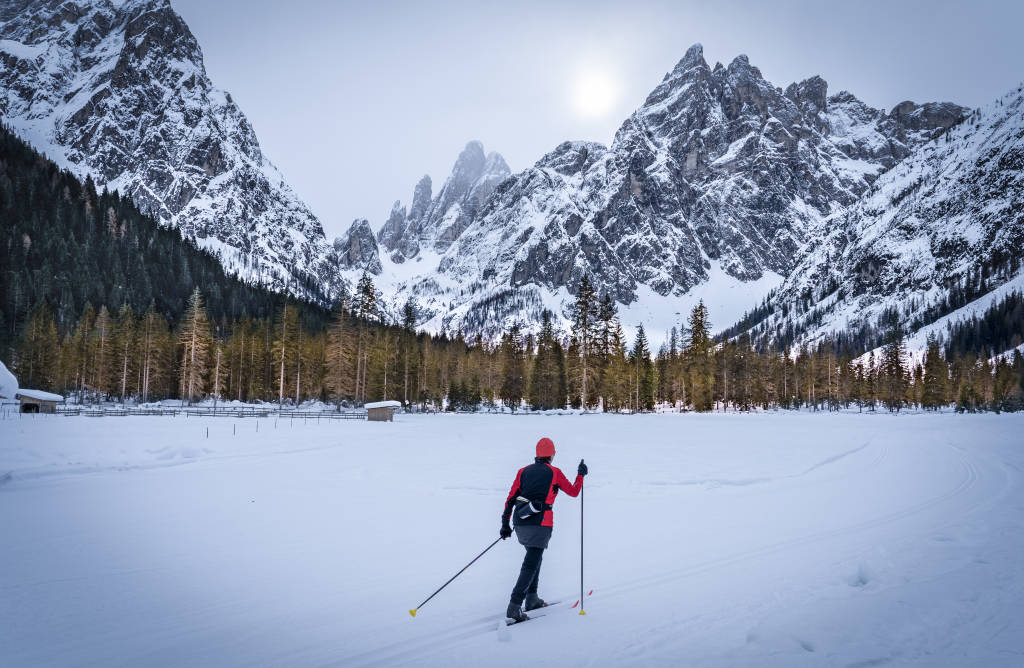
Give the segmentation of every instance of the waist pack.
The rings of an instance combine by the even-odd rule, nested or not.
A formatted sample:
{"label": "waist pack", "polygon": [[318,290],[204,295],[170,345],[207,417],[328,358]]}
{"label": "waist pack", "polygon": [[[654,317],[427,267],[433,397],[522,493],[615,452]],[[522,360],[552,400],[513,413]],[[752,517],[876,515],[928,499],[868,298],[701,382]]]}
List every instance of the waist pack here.
{"label": "waist pack", "polygon": [[516,517],[521,520],[526,520],[538,514],[551,509],[551,505],[543,502],[528,499],[527,497],[517,496],[514,513]]}

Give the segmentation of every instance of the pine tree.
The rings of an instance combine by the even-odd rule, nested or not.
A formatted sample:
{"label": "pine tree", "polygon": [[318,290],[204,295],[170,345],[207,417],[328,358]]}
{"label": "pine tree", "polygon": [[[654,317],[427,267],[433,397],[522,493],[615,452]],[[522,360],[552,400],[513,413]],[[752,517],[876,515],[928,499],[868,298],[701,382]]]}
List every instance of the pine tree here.
{"label": "pine tree", "polygon": [[598,311],[597,365],[597,381],[595,385],[596,394],[605,397],[609,389],[606,377],[612,354],[612,343],[613,333],[618,325],[616,305],[607,292],[601,300]]}
{"label": "pine tree", "polygon": [[948,378],[948,366],[942,356],[938,339],[934,334],[929,334],[927,341],[927,346],[924,358],[923,368],[921,402],[923,409],[937,410],[947,403],[946,398]]}
{"label": "pine tree", "polygon": [[218,339],[213,342],[214,352],[212,356],[214,369],[212,374],[210,392],[214,400],[214,410],[215,410],[225,388],[226,378],[222,373],[223,361],[223,343]]}
{"label": "pine tree", "polygon": [[189,300],[178,334],[178,342],[182,349],[182,358],[179,388],[182,399],[191,402],[204,395],[208,371],[211,337],[208,319],[200,290],[196,286]]}
{"label": "pine tree", "polygon": [[91,304],[87,302],[85,307],[72,336],[72,345],[68,353],[69,360],[68,364],[69,370],[73,369],[73,373],[69,373],[69,378],[73,378],[71,387],[77,391],[79,404],[83,403],[87,389],[90,389],[88,378],[88,370],[92,368],[92,347],[91,342],[93,325],[95,320],[96,314]]}
{"label": "pine tree", "polygon": [[525,393],[525,373],[526,359],[519,324],[514,322],[509,331],[504,334],[499,351],[502,357],[502,381],[499,394],[502,402],[514,412],[519,406]]}
{"label": "pine tree", "polygon": [[633,374],[633,387],[635,392],[633,405],[636,411],[648,411],[654,409],[654,396],[655,384],[654,369],[646,336],[643,325],[639,324],[634,345],[630,355],[630,362]]}
{"label": "pine tree", "polygon": [[151,388],[158,386],[167,363],[163,355],[163,347],[161,343],[161,335],[166,333],[166,321],[156,312],[155,303],[151,301],[142,319],[140,327],[140,359],[139,363],[141,368],[140,388],[139,392],[143,402],[148,402]]}
{"label": "pine tree", "polygon": [[611,332],[609,348],[610,348],[608,367],[606,374],[605,389],[606,408],[616,412],[627,408],[631,402],[630,380],[632,376],[632,369],[628,358],[624,334],[620,323],[616,321]]}
{"label": "pine tree", "polygon": [[596,356],[595,344],[599,336],[598,323],[598,308],[595,291],[587,275],[584,273],[580,281],[574,306],[572,310],[572,325],[571,338],[574,345],[570,346],[574,385],[578,387],[579,404],[586,410],[593,402],[592,392],[593,378],[592,370]]}
{"label": "pine tree", "polygon": [[298,347],[299,339],[299,325],[297,309],[286,300],[279,313],[274,328],[275,337],[273,344],[275,364],[275,381],[277,388],[277,396],[279,407],[283,407],[283,401],[286,389],[290,387],[289,376],[299,363]]}
{"label": "pine tree", "polygon": [[537,339],[537,349],[529,386],[529,401],[534,410],[543,410],[564,408],[568,391],[566,378],[564,353],[554,328],[550,311],[545,310],[542,314],[541,329]]}
{"label": "pine tree", "polygon": [[371,321],[376,322],[379,316],[378,295],[369,273],[365,271],[357,284],[356,293],[354,297],[356,304],[356,315],[359,322],[359,335],[357,340],[356,353],[355,396],[357,401],[365,402],[366,398],[367,377],[369,369],[369,340],[368,327]]}
{"label": "pine tree", "polygon": [[135,372],[137,337],[136,333],[137,325],[134,313],[128,303],[123,303],[119,311],[114,331],[114,349],[116,365],[117,382],[117,389],[121,404],[125,402],[126,394],[131,386],[130,382]]}
{"label": "pine tree", "polygon": [[881,373],[883,381],[883,401],[890,412],[899,411],[904,404],[907,382],[906,371],[904,367],[904,345],[902,332],[898,325],[894,325],[889,334],[889,341],[883,349],[881,364]]}
{"label": "pine tree", "polygon": [[416,333],[417,309],[415,301],[410,297],[403,306],[402,332],[401,336],[402,344],[403,402],[407,405],[409,401],[410,379],[410,370],[414,377],[416,372],[413,360],[416,344]]}
{"label": "pine tree", "polygon": [[112,331],[112,321],[105,305],[100,308],[95,320],[90,348],[92,361],[91,380],[90,384],[99,395],[104,396],[108,393],[110,386],[110,359]]}
{"label": "pine tree", "polygon": [[48,304],[44,303],[34,309],[24,328],[16,357],[15,370],[23,387],[44,389],[48,390],[55,389],[58,383],[58,373],[60,365],[59,347],[60,343],[52,312]]}
{"label": "pine tree", "polygon": [[326,371],[326,385],[339,409],[344,397],[354,396],[355,390],[353,371],[355,364],[355,344],[356,334],[352,329],[345,303],[339,300],[334,306],[332,320],[327,332]]}
{"label": "pine tree", "polygon": [[713,344],[709,332],[710,326],[707,309],[702,300],[693,309],[689,317],[690,343],[686,351],[686,355],[689,369],[689,394],[691,403],[696,411],[710,411],[713,407],[714,397],[713,393],[714,375]]}

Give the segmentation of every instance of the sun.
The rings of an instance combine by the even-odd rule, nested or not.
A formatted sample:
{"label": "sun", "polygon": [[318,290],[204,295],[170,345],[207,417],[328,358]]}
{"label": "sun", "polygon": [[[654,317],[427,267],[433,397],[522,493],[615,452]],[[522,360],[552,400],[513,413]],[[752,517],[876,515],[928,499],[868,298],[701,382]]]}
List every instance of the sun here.
{"label": "sun", "polygon": [[603,117],[610,111],[617,97],[617,88],[611,76],[604,72],[596,70],[588,70],[580,73],[576,76],[572,89],[572,101],[574,110],[582,117],[591,119]]}

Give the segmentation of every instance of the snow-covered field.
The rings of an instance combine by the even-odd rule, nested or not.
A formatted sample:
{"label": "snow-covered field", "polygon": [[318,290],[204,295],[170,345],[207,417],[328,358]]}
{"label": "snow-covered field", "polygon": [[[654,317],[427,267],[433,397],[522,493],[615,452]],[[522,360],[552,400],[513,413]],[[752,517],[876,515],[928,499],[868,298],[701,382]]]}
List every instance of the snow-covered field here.
{"label": "snow-covered field", "polygon": [[[393,424],[355,421],[288,423],[254,419],[141,417],[22,417],[0,421],[0,666],[312,666],[415,665],[428,666],[1022,666],[1024,657],[1024,415],[882,415],[777,413],[750,415],[543,416],[399,415]],[[552,437],[560,451],[555,461],[571,477],[580,456],[591,466],[585,487],[587,616],[563,608],[523,625],[497,630],[524,550],[512,540],[500,543],[412,618],[408,612],[496,537],[503,499],[517,468],[531,461],[533,445],[542,434]],[[555,531],[541,573],[541,596],[574,601],[579,587],[579,500],[559,495]]]}

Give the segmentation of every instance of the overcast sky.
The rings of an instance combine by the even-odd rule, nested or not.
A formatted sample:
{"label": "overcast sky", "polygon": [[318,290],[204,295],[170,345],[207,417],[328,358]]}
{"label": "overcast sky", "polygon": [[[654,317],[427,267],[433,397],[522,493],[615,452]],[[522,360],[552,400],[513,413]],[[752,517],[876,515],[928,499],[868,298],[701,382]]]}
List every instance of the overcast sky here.
{"label": "overcast sky", "polygon": [[828,81],[830,93],[846,88],[871,105],[888,109],[903,100],[949,100],[970,106],[982,105],[1024,80],[1023,2],[822,2],[596,2],[339,2],[328,0],[171,0],[199,40],[213,84],[230,92],[252,123],[266,153],[322,221],[329,238],[341,234],[356,217],[365,217],[378,229],[396,198],[408,204],[414,184],[425,172],[433,177],[435,194],[465,142],[475,138],[502,154],[514,171],[525,168],[563,140],[582,139],[609,143],[618,126],[695,42],[702,42],[708,64],[727,63],[742,52],[778,87],[818,73]]}

